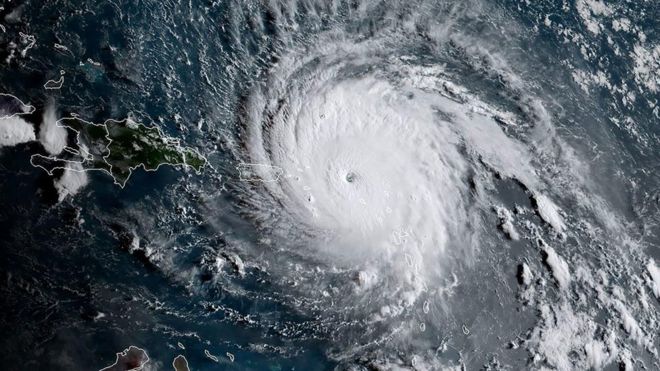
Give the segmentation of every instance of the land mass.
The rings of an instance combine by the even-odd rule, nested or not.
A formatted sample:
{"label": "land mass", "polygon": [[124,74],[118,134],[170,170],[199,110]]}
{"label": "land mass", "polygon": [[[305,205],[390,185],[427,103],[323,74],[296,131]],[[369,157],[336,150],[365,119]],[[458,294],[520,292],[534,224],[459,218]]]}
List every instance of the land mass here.
{"label": "land mass", "polygon": [[149,358],[145,350],[132,345],[121,352],[116,353],[116,359],[115,363],[98,371],[125,371],[142,370],[145,365],[149,362]]}
{"label": "land mass", "polygon": [[182,355],[177,355],[174,359],[172,364],[175,370],[176,371],[190,371],[190,369],[186,358]]}
{"label": "land mass", "polygon": [[182,166],[190,167],[199,173],[207,163],[207,159],[196,150],[188,147],[183,147],[178,139],[166,136],[159,127],[149,127],[143,124],[137,123],[130,119],[120,121],[114,120],[108,120],[101,124],[85,121],[77,117],[71,117],[58,120],[57,125],[63,127],[70,132],[69,138],[75,138],[75,143],[66,147],[58,156],[46,156],[39,154],[31,156],[31,162],[33,166],[40,167],[52,175],[55,169],[66,169],[74,171],[102,171],[112,176],[115,184],[123,188],[134,170],[141,167],[147,171],[156,171],[161,165]]}

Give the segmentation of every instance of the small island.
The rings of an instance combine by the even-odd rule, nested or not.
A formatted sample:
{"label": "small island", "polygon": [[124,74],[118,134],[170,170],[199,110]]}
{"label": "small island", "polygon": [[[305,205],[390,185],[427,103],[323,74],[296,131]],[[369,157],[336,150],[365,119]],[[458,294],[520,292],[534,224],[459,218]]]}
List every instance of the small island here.
{"label": "small island", "polygon": [[173,366],[175,371],[190,371],[187,360],[183,355],[177,355],[174,359],[172,364]]}

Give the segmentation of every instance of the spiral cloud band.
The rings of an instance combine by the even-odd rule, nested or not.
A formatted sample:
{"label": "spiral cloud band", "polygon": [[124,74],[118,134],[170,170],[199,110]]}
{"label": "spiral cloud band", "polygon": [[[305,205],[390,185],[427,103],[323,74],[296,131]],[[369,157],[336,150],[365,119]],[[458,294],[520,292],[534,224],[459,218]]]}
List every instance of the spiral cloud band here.
{"label": "spiral cloud band", "polygon": [[[242,93],[232,114],[235,132],[222,132],[224,148],[230,153],[228,188],[237,215],[258,238],[250,242],[226,236],[229,252],[213,261],[213,276],[245,297],[259,294],[221,274],[228,260],[242,279],[253,274],[274,290],[272,300],[302,317],[291,322],[291,339],[327,338],[329,357],[349,365],[367,358],[366,365],[434,370],[467,363],[462,354],[497,348],[498,357],[512,357],[500,343],[509,338],[507,350],[522,346],[537,358],[556,368],[572,362],[588,369],[604,359],[611,363],[618,351],[605,340],[611,334],[597,330],[588,312],[598,306],[630,326],[629,318],[617,300],[606,295],[580,312],[571,297],[585,298],[597,286],[591,272],[623,272],[633,278],[630,260],[646,260],[639,250],[625,248],[631,239],[622,219],[590,177],[595,174],[584,154],[609,140],[595,137],[581,147],[568,143],[565,122],[581,115],[585,97],[572,102],[554,97],[552,87],[541,86],[542,78],[525,76],[527,57],[513,51],[518,45],[502,45],[511,55],[502,54],[485,39],[471,36],[470,27],[481,28],[482,9],[425,5],[443,17],[438,23],[403,5],[383,14],[377,4],[369,2],[346,21],[298,38],[286,26],[279,27],[274,51],[251,62],[264,63]],[[551,334],[568,332],[560,327],[566,321],[576,330],[558,351]],[[651,340],[644,331],[630,331],[633,341],[647,347]],[[607,244],[606,263],[589,258],[593,251]],[[582,349],[593,342],[604,350],[598,354],[583,354]],[[520,321],[508,308],[531,308]],[[373,16],[382,16],[383,25],[365,26]],[[267,328],[281,328],[267,316],[260,322]],[[218,215],[220,231],[234,226]],[[236,73],[247,66],[237,62],[229,73]],[[452,23],[461,21],[466,30],[452,28]],[[630,349],[629,340],[619,340],[620,347]],[[509,43],[516,24],[506,30]],[[522,321],[530,330],[523,337]],[[272,16],[284,20],[285,13]]]}
{"label": "spiral cloud band", "polygon": [[386,300],[376,309],[379,314],[396,314],[413,305],[424,305],[417,299],[448,274],[442,270],[454,260],[468,256],[475,246],[472,238],[479,230],[468,210],[488,206],[470,186],[475,180],[474,174],[488,168],[500,174],[516,177],[532,186],[536,184],[534,173],[527,161],[528,155],[521,144],[503,133],[513,115],[490,106],[447,80],[441,68],[417,66],[406,63],[413,57],[387,58],[369,53],[375,45],[368,43],[353,45],[334,40],[334,44],[328,40],[327,46],[304,55],[287,55],[271,73],[270,81],[251,96],[246,123],[247,156],[240,154],[254,173],[250,197],[256,209],[279,209],[284,215],[265,226],[277,234],[286,229],[286,238],[314,248],[310,254],[355,271],[355,291],[362,294],[369,289]]}

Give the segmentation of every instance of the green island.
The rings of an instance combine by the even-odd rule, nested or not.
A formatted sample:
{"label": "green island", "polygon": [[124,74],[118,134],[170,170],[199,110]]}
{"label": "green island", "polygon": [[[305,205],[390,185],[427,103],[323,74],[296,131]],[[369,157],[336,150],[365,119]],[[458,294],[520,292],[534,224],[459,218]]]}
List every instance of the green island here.
{"label": "green island", "polygon": [[119,121],[115,120],[108,120],[101,124],[92,123],[76,117],[59,119],[57,125],[63,127],[69,131],[69,137],[75,137],[75,147],[67,146],[63,152],[56,156],[32,155],[31,162],[34,166],[41,167],[50,174],[56,169],[68,169],[76,171],[101,171],[105,172],[113,177],[115,183],[123,188],[134,170],[140,167],[147,171],[156,171],[161,165],[182,166],[189,167],[199,173],[207,163],[207,159],[196,150],[188,147],[183,147],[178,139],[166,136],[160,128],[147,126],[128,119]]}

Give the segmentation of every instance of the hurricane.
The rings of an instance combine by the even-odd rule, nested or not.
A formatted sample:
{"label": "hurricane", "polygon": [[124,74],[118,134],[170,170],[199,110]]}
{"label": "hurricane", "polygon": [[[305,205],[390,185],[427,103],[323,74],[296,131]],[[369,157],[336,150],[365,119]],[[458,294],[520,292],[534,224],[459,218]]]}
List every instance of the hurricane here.
{"label": "hurricane", "polygon": [[[235,369],[382,370],[547,369],[653,369],[658,367],[660,275],[657,267],[660,217],[658,165],[658,85],[660,78],[658,31],[654,4],[588,0],[572,2],[376,0],[174,2],[153,7],[157,22],[142,22],[149,11],[108,7],[131,36],[124,46],[134,52],[117,58],[115,73],[130,81],[117,96],[138,94],[150,104],[131,98],[103,112],[126,112],[130,129],[143,120],[176,137],[162,143],[195,147],[182,155],[182,166],[196,153],[203,155],[205,170],[185,171],[183,176],[150,192],[138,169],[162,171],[145,163],[127,168],[121,192],[135,192],[136,204],[119,206],[109,200],[109,189],[81,194],[97,177],[83,174],[83,161],[56,182],[58,191],[73,173],[85,180],[58,197],[60,203],[73,197],[97,200],[87,217],[120,245],[115,260],[138,274],[120,286],[134,293],[135,317],[153,319],[135,324],[118,320],[124,338],[147,340],[156,331],[168,340],[167,348],[184,351],[193,368],[240,367]],[[131,340],[130,345],[156,349],[153,359],[170,355],[153,341],[143,344]],[[47,102],[49,130],[56,130],[54,100]],[[113,139],[97,155],[109,162]],[[94,146],[86,142],[83,153],[94,153]],[[111,176],[117,164],[101,169]],[[45,128],[37,137],[48,140]]]}
{"label": "hurricane", "polygon": [[[525,343],[515,324],[515,314],[501,311],[508,299],[502,298],[507,279],[500,265],[511,241],[526,257],[513,266],[528,296],[540,286],[541,295],[561,300],[575,287],[591,281],[589,270],[614,273],[622,265],[593,265],[583,241],[618,238],[610,253],[617,255],[633,242],[595,179],[603,174],[592,168],[585,148],[610,144],[607,138],[593,138],[591,143],[573,143],[563,138],[573,129],[562,126],[591,99],[574,91],[567,96],[558,94],[533,72],[538,55],[525,55],[514,36],[523,28],[483,2],[452,3],[448,2],[366,2],[350,6],[295,5],[270,8],[262,22],[277,24],[269,62],[239,101],[235,132],[224,136],[238,182],[229,181],[231,192],[240,203],[240,213],[258,231],[267,250],[251,247],[238,253],[263,262],[278,283],[276,291],[295,310],[318,319],[315,331],[334,340],[329,352],[337,360],[375,366],[432,369],[450,367],[463,353],[446,347],[453,336],[480,333],[479,337],[462,345],[474,350],[490,348],[501,330],[513,337],[509,349]],[[588,368],[615,357],[614,343],[597,343],[599,354],[586,353],[576,357],[546,353],[548,327],[526,339],[557,368],[571,361]],[[596,328],[592,319],[575,320],[577,335],[608,339],[613,334]],[[288,11],[323,20],[315,32],[301,37],[294,32],[304,27]],[[540,300],[540,311],[548,311],[539,326],[548,326],[568,309],[565,305],[552,307]],[[637,342],[657,357],[651,334],[640,330]],[[529,265],[551,274],[534,284]],[[616,312],[617,299],[607,299],[597,307],[611,305]],[[481,310],[470,297],[487,304]],[[517,244],[527,239],[528,248]]]}

